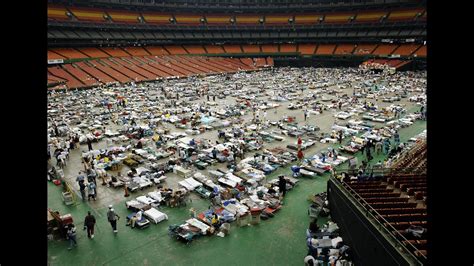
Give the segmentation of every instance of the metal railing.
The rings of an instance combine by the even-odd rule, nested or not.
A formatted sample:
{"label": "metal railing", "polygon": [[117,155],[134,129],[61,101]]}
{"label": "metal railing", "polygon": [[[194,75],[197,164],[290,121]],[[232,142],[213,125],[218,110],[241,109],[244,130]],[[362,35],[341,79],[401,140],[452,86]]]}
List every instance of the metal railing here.
{"label": "metal railing", "polygon": [[[384,232],[390,236],[392,240],[398,245],[394,246],[409,255],[417,262],[421,265],[424,263],[417,258],[420,257],[426,261],[427,259],[420,251],[419,254],[415,254],[415,252],[420,250],[412,244],[395,228],[379,213],[361,196],[353,189],[348,184],[343,181],[336,180],[336,178],[331,177],[336,185],[341,184],[340,187],[345,193],[355,199],[365,211],[365,215],[372,218],[378,225],[378,229]],[[409,247],[414,250],[412,251],[408,248]]]}

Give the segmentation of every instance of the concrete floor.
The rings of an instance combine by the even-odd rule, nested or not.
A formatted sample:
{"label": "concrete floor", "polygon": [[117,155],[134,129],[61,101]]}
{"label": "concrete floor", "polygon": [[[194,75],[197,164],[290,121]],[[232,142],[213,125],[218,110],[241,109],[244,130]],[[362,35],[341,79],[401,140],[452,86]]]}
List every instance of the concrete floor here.
{"label": "concrete floor", "polygon": [[[83,232],[79,232],[79,248],[69,252],[65,249],[68,244],[64,241],[49,241],[48,258],[51,265],[73,264],[78,265],[170,265],[215,265],[224,263],[232,265],[242,265],[242,261],[252,265],[300,265],[306,252],[304,237],[304,231],[309,221],[306,212],[309,203],[305,200],[312,194],[325,191],[327,175],[313,180],[303,179],[298,187],[289,192],[284,201],[284,207],[274,218],[252,228],[233,228],[231,235],[225,238],[213,237],[202,237],[187,247],[166,235],[168,225],[182,222],[189,217],[188,208],[193,207],[199,211],[205,210],[210,203],[193,193],[189,197],[191,201],[187,207],[170,209],[165,206],[162,210],[169,215],[170,220],[140,231],[126,228],[120,220],[118,236],[113,235],[105,217],[106,209],[109,204],[116,206],[117,212],[124,217],[130,212],[124,206],[125,201],[154,190],[154,187],[133,193],[130,198],[123,198],[123,190],[99,185],[97,201],[83,202],[79,200],[76,206],[65,206],[60,200],[60,189],[48,183],[48,206],[61,211],[61,213],[72,213],[79,230],[82,226],[82,220],[88,210],[92,210],[98,220],[96,238],[89,241]],[[337,110],[328,110],[320,115],[311,115],[305,123],[302,110],[288,110],[287,106],[292,102],[280,102],[281,106],[267,111],[267,120],[278,121],[284,116],[295,116],[299,125],[309,124],[318,126],[322,132],[330,132],[335,121],[334,114]],[[76,191],[79,199],[78,185],[75,181],[78,171],[84,169],[80,162],[81,150],[87,150],[87,145],[81,145],[81,149],[71,150],[69,162],[64,169],[66,178]],[[403,141],[426,129],[426,124],[420,121],[400,132]],[[285,135],[285,140],[281,142],[264,143],[264,148],[283,147],[291,143],[296,143],[296,139]],[[306,158],[328,147],[337,145],[318,143],[304,151]],[[175,188],[182,178],[170,172],[164,186]],[[217,129],[195,136],[200,139],[209,139],[214,143],[217,139]],[[417,105],[403,98],[398,104],[403,104],[409,112],[419,111]],[[268,180],[280,174],[290,174],[289,165],[269,175]],[[228,96],[224,101],[217,100],[219,105],[234,104],[237,98]],[[206,175],[209,169],[226,169],[224,164],[216,164],[200,172]],[[104,140],[93,144],[94,149],[105,148],[106,144]],[[349,86],[341,92],[352,96],[353,87]],[[250,111],[243,116],[245,121],[251,120],[253,115]],[[382,107],[392,104],[378,101],[377,106]],[[306,95],[316,90],[307,89],[301,94]],[[264,96],[258,99],[269,101],[270,96]],[[117,129],[121,126],[107,125],[112,129]],[[185,131],[169,125],[175,131]],[[208,100],[203,98],[194,102],[204,102]],[[265,131],[278,130],[275,126]],[[127,167],[123,167],[122,174],[127,171]],[[259,255],[256,249],[264,251]],[[54,158],[50,164],[56,164]],[[384,123],[373,123],[380,126]],[[245,155],[252,156],[253,152]]]}

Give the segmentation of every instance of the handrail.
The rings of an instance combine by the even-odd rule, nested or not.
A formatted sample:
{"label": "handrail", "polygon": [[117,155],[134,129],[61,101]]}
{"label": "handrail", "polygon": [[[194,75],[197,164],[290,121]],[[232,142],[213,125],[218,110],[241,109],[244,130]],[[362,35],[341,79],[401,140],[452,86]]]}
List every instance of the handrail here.
{"label": "handrail", "polygon": [[[362,197],[353,189],[350,186],[350,185],[343,181],[339,181],[335,178],[331,177],[333,180],[337,180],[336,182],[341,182],[342,186],[341,187],[346,190],[346,192],[358,200],[362,207],[367,211],[366,214],[370,216],[379,223],[379,229],[384,229],[389,235],[393,237],[393,240],[399,244],[403,248],[405,252],[414,255],[415,260],[422,264],[422,262],[418,260],[417,255],[413,254],[415,253],[411,251],[406,247],[409,246],[416,251],[420,250],[410,243],[403,235],[399,233],[397,229],[395,228],[380,214]],[[422,253],[418,253],[424,260],[428,259]],[[397,236],[401,237],[401,238],[405,243],[399,240]],[[379,221],[382,220],[386,225]]]}

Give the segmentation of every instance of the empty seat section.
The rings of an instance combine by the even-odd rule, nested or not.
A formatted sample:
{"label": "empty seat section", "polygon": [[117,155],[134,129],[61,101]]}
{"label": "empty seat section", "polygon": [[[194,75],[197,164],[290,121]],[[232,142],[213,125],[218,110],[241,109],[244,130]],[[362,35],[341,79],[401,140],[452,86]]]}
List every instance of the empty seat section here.
{"label": "empty seat section", "polygon": [[254,70],[255,68],[253,67],[253,63],[252,61],[252,65],[248,65],[242,62],[237,58],[224,58],[224,60],[228,62],[238,68],[240,68],[244,70]]}
{"label": "empty seat section", "polygon": [[204,68],[206,68],[212,71],[212,72],[219,73],[225,72],[228,70],[224,68],[218,65],[217,65],[211,61],[211,63],[208,61],[203,60],[203,58],[202,57],[188,58],[189,61],[198,65]]}
{"label": "empty seat section", "polygon": [[57,20],[67,20],[70,18],[65,14],[67,13],[67,9],[63,7],[57,6],[48,6],[47,11],[47,13],[48,19]]}
{"label": "empty seat section", "polygon": [[146,50],[141,47],[129,47],[127,48],[123,48],[124,51],[132,55],[133,56],[141,56],[150,55]]}
{"label": "empty seat section", "polygon": [[261,51],[260,52],[260,47],[257,45],[242,45],[242,49],[244,52],[245,53],[260,53]]}
{"label": "empty seat section", "polygon": [[299,15],[295,15],[295,24],[315,24],[319,23],[319,18],[324,16],[321,14],[303,14]]}
{"label": "empty seat section", "polygon": [[130,56],[130,54],[129,54],[122,49],[121,48],[111,47],[102,47],[100,49],[112,57],[123,57]]}
{"label": "empty seat section", "polygon": [[86,62],[78,62],[74,64],[83,70],[83,71],[93,77],[99,82],[104,83],[108,83],[115,82],[116,80],[105,73],[94,67],[85,63]]}
{"label": "empty seat section", "polygon": [[80,20],[85,21],[104,22],[106,21],[104,17],[105,13],[102,11],[98,9],[86,8],[76,8],[72,7],[68,9],[74,14],[75,18],[76,17]]}
{"label": "empty seat section", "polygon": [[354,49],[353,54],[358,55],[371,54],[374,49],[375,49],[376,45],[374,44],[360,44]]}
{"label": "empty seat section", "polygon": [[237,71],[237,67],[224,60],[223,59],[223,58],[205,57],[206,58],[201,58],[201,61],[206,61],[210,63],[211,64],[213,64],[221,69],[222,69],[229,72],[233,72]]}
{"label": "empty seat section", "polygon": [[80,81],[67,72],[60,67],[59,66],[55,66],[53,67],[49,67],[48,70],[51,74],[62,79],[66,80],[66,84],[68,88],[78,88],[86,86]]}
{"label": "empty seat section", "polygon": [[175,46],[169,45],[163,47],[168,51],[170,55],[174,55],[187,54],[186,50],[184,50],[182,46],[178,45],[173,45]]}
{"label": "empty seat section", "polygon": [[66,59],[65,57],[58,54],[50,50],[48,50],[47,56],[48,60],[61,59]]}
{"label": "empty seat section", "polygon": [[383,16],[387,14],[387,12],[383,11],[376,11],[372,12],[362,12],[357,14],[355,21],[356,23],[359,22],[363,23],[370,22],[376,22],[380,21]]}
{"label": "empty seat section", "polygon": [[269,25],[275,24],[273,25],[284,24],[288,24],[290,18],[294,18],[292,17],[294,16],[286,14],[288,15],[269,15],[265,16],[265,24],[271,24]]}
{"label": "empty seat section", "polygon": [[172,17],[172,15],[171,14],[159,13],[142,13],[142,15],[144,19],[147,23],[156,24],[170,24],[170,20]]}
{"label": "empty seat section", "polygon": [[200,64],[193,60],[191,60],[187,58],[177,58],[177,61],[182,65],[188,67],[189,70],[191,70],[196,73],[203,73],[201,74],[208,73],[216,73],[216,71],[209,68]]}
{"label": "empty seat section", "polygon": [[51,49],[51,51],[55,53],[65,57],[68,59],[73,59],[88,58],[88,56],[82,53],[75,49],[71,48],[58,48],[54,49]]}
{"label": "empty seat section", "polygon": [[88,86],[92,86],[100,84],[98,81],[88,74],[79,68],[72,64],[65,64],[64,63],[63,68],[77,79],[84,83],[84,84]]}
{"label": "empty seat section", "polygon": [[389,44],[381,44],[374,50],[372,54],[379,55],[390,55],[398,46],[399,45]]}
{"label": "empty seat section", "polygon": [[266,65],[266,63],[265,58],[254,58],[254,62],[257,67],[262,67]]}
{"label": "empty seat section", "polygon": [[348,14],[350,13],[342,14],[333,14],[329,13],[325,15],[324,19],[324,23],[345,23],[349,22],[349,19],[350,17],[356,15],[354,14]]}
{"label": "empty seat section", "polygon": [[91,63],[91,64],[96,68],[110,76],[119,82],[124,83],[131,81],[131,79],[121,73],[110,67],[106,64],[105,63],[100,61],[101,60],[91,60],[87,62]]}
{"label": "empty seat section", "polygon": [[333,44],[320,44],[317,49],[316,52],[316,54],[329,55],[333,54],[334,48],[335,50],[335,45]]}
{"label": "empty seat section", "polygon": [[336,48],[334,52],[334,54],[352,54],[353,51],[355,47],[354,48],[354,44],[339,44]]}
{"label": "empty seat section", "polygon": [[265,45],[261,45],[261,48],[262,52],[267,53],[276,53],[280,52],[278,50],[278,45],[276,44],[263,44]]}
{"label": "empty seat section", "polygon": [[391,11],[388,17],[388,21],[393,21],[408,20],[413,20],[417,14],[422,12],[424,10],[420,9],[415,9],[411,10],[403,10]]}
{"label": "empty seat section", "polygon": [[158,77],[155,74],[145,70],[137,65],[136,62],[131,60],[131,58],[115,58],[114,61],[115,62],[121,65],[125,68],[129,69],[129,70],[139,74],[140,75],[146,78],[146,80],[154,80]]}
{"label": "empty seat section", "polygon": [[267,58],[266,59],[267,65],[272,66],[274,66],[274,63],[273,58],[269,57]]}
{"label": "empty seat section", "polygon": [[91,58],[104,58],[109,57],[109,55],[105,53],[101,50],[97,48],[80,48],[76,50],[78,50],[84,54],[90,57]]}
{"label": "empty seat section", "polygon": [[225,53],[242,53],[241,46],[239,45],[225,45],[223,46],[225,51],[227,52]]}
{"label": "empty seat section", "polygon": [[241,58],[240,61],[245,64],[251,66],[255,65],[254,64],[254,61],[250,58]]}
{"label": "empty seat section", "polygon": [[426,57],[427,55],[426,45],[421,46],[418,50],[415,51],[413,55],[414,55],[422,57]]}
{"label": "empty seat section", "polygon": [[131,12],[119,11],[111,10],[113,11],[106,10],[107,14],[112,18],[112,21],[122,23],[139,23],[138,17],[141,15],[139,13]]}
{"label": "empty seat section", "polygon": [[188,52],[190,54],[205,54],[206,52],[202,46],[200,45],[185,45],[184,47]]}
{"label": "empty seat section", "polygon": [[298,52],[299,52],[304,55],[305,54],[310,55],[314,54],[316,47],[316,45],[314,44],[299,44],[298,47]]}
{"label": "empty seat section", "polygon": [[223,48],[221,46],[217,45],[205,45],[205,49],[207,50],[207,53],[212,54],[224,54],[225,52]]}
{"label": "empty seat section", "polygon": [[174,75],[165,72],[151,66],[151,62],[142,58],[138,58],[134,57],[132,58],[126,58],[129,60],[133,62],[136,66],[140,67],[145,70],[149,72],[154,74],[155,76],[162,77],[170,77]]}
{"label": "empty seat section", "polygon": [[399,55],[406,56],[410,55],[417,50],[420,46],[420,44],[403,44],[398,47],[394,52],[393,50],[393,54],[397,54]]}
{"label": "empty seat section", "polygon": [[190,71],[184,68],[180,65],[175,63],[170,60],[159,57],[157,57],[153,59],[166,68],[170,68],[170,69],[174,70],[175,73],[179,73],[179,76],[183,77],[188,76],[194,74],[193,71]]}
{"label": "empty seat section", "polygon": [[297,44],[280,44],[280,52],[283,53],[295,53],[297,48],[296,45]]}
{"label": "empty seat section", "polygon": [[208,25],[223,25],[230,24],[231,16],[229,15],[205,15],[206,20]]}
{"label": "empty seat section", "polygon": [[156,71],[160,71],[164,73],[168,73],[169,76],[174,77],[181,77],[186,76],[185,74],[174,70],[174,69],[169,66],[164,65],[160,64],[161,63],[157,61],[157,57],[147,57],[147,56],[143,58],[150,62],[148,64],[148,65],[154,68],[158,70]]}
{"label": "empty seat section", "polygon": [[161,46],[146,46],[148,47],[143,47],[152,55],[168,55],[169,53],[168,51]]}
{"label": "empty seat section", "polygon": [[261,16],[257,15],[237,15],[235,19],[236,19],[236,24],[245,24],[249,25],[253,24],[254,25],[259,24],[259,19],[260,21]]}
{"label": "empty seat section", "polygon": [[200,19],[203,17],[199,15],[194,15],[190,14],[186,15],[184,14],[180,14],[178,15],[174,15],[175,19],[176,19],[176,23],[180,24],[189,25],[197,25],[201,24]]}
{"label": "empty seat section", "polygon": [[109,58],[100,60],[118,72],[126,76],[131,80],[136,81],[142,81],[147,80],[147,78],[127,68],[119,63],[118,64],[119,59],[115,58]]}

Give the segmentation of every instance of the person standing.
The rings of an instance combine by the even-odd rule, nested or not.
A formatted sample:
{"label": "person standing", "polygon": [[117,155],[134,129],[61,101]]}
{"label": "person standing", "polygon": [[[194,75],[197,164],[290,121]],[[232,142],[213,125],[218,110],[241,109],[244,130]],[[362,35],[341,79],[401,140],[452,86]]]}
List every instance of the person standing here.
{"label": "person standing", "polygon": [[92,143],[91,139],[88,137],[87,139],[87,143],[89,151],[93,150]]}
{"label": "person standing", "polygon": [[286,179],[285,181],[284,176],[280,175],[282,176],[279,176],[279,179],[278,183],[280,194],[284,196],[286,195]]}
{"label": "person standing", "polygon": [[305,108],[304,113],[304,121],[308,120],[307,119],[307,111]]}
{"label": "person standing", "polygon": [[68,249],[69,250],[71,250],[73,246],[77,246],[76,235],[76,226],[75,228],[74,224],[69,224],[67,232],[67,238],[69,241],[70,245]]}
{"label": "person standing", "polygon": [[84,223],[84,227],[87,231],[87,234],[90,239],[94,238],[94,228],[96,221],[95,217],[92,215],[90,211],[88,211],[88,215],[85,218]]}
{"label": "person standing", "polygon": [[108,220],[110,223],[112,227],[114,233],[116,233],[118,232],[117,227],[117,220],[121,219],[120,218],[115,212],[112,206],[113,205],[109,205],[109,211],[107,212],[107,216]]}

